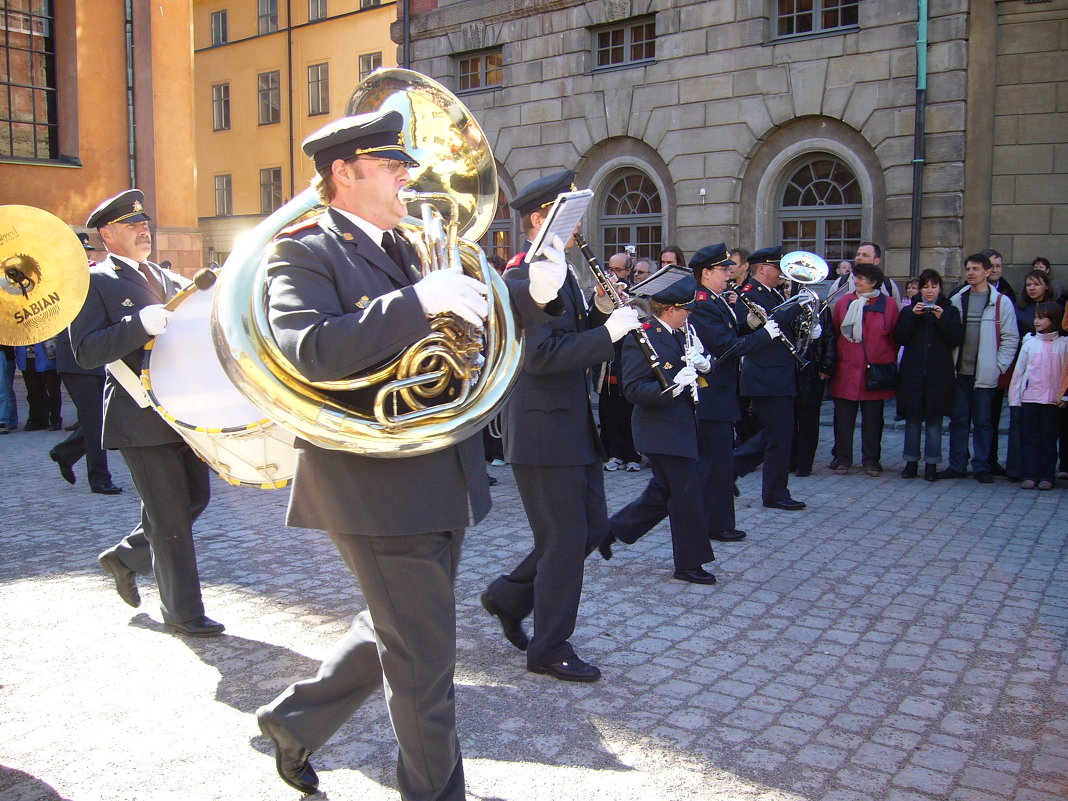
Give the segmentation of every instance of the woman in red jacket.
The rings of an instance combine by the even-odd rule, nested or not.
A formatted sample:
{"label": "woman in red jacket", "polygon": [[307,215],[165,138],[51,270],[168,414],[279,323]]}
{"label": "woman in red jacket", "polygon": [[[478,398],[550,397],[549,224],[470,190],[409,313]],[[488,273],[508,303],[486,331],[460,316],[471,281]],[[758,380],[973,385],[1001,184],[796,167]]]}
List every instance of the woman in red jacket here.
{"label": "woman in red jacket", "polygon": [[858,409],[861,414],[861,454],[864,471],[870,476],[877,476],[882,472],[881,457],[881,440],[883,429],[884,400],[894,396],[895,388],[874,390],[866,388],[865,377],[867,365],[896,362],[897,347],[891,336],[899,315],[898,305],[893,298],[879,291],[885,276],[876,265],[858,264],[853,269],[855,290],[841,298],[835,304],[832,319],[837,338],[838,360],[830,391],[835,405],[835,447],[831,469],[840,474],[847,474],[853,463],[853,435]]}

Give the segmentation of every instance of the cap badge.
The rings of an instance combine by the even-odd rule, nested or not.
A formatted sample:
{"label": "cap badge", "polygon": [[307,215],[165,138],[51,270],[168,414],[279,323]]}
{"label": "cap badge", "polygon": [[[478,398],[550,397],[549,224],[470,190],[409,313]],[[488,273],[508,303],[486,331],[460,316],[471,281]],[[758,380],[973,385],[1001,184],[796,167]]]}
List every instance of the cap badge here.
{"label": "cap badge", "polygon": [[134,304],[128,297],[121,302],[122,307],[132,307]]}
{"label": "cap badge", "polygon": [[368,306],[370,302],[370,298],[364,294],[355,304],[358,309],[364,309]]}
{"label": "cap badge", "polygon": [[135,200],[132,206],[133,211],[139,213],[143,211],[143,206],[140,201]]}

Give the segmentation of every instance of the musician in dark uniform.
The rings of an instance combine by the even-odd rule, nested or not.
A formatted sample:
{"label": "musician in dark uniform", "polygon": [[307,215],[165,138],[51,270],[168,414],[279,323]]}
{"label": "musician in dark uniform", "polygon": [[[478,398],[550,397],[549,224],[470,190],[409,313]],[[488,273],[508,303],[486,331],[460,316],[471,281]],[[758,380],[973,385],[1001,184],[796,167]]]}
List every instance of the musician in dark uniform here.
{"label": "musician in dark uniform", "polygon": [[[71,347],[69,332],[64,328],[55,338],[57,371],[78,412],[78,424],[68,437],[51,448],[48,455],[59,467],[61,476],[70,484],[77,483],[73,465],[85,456],[89,487],[93,493],[109,495],[120,494],[122,489],[114,485],[108,466],[107,453],[101,445],[103,417],[103,393],[106,373],[102,367],[84,368],[77,364]],[[90,243],[88,234],[82,233],[78,236],[88,256],[94,249]],[[90,259],[89,267],[97,263]]]}
{"label": "musician in dark uniform", "polygon": [[669,517],[675,579],[697,584],[715,584],[716,576],[704,569],[704,564],[715,559],[707,534],[699,470],[696,405],[695,398],[700,374],[708,373],[713,365],[698,341],[688,342],[686,328],[698,284],[688,276],[651,295],[650,311],[654,317],[642,325],[660,361],[663,372],[674,384],[665,392],[638,344],[629,337],[623,345],[623,382],[625,395],[634,405],[632,424],[636,449],[648,456],[653,476],[639,497],[612,516],[609,522],[610,533],[600,549],[606,559],[611,557],[610,545],[616,541],[632,544],[663,520]]}
{"label": "musician in dark uniform", "polygon": [[[290,785],[306,793],[315,791],[319,780],[308,760],[374,691],[383,688],[399,748],[397,775],[400,797],[406,801],[463,801],[465,788],[454,706],[455,630],[454,582],[465,528],[482,520],[491,505],[478,432],[461,442],[426,454],[399,458],[378,458],[322,448],[297,438],[297,465],[287,517],[288,525],[325,530],[358,581],[367,607],[313,678],[293,684],[256,713],[260,728],[275,744],[277,773]],[[429,318],[446,311],[479,325],[488,313],[485,285],[450,269],[438,269],[421,278],[415,250],[394,230],[408,210],[397,194],[409,183],[415,160],[405,149],[402,114],[382,111],[337,120],[305,139],[302,150],[315,162],[320,199],[330,207],[323,213],[291,228],[276,243],[268,264],[268,318],[271,331],[285,357],[309,380],[339,379],[369,370],[431,334]],[[566,272],[561,254],[559,262],[535,261],[526,278],[508,280],[512,301],[522,321],[548,319],[542,307],[554,300]]]}
{"label": "musician in dark uniform", "polygon": [[[601,671],[579,658],[569,640],[574,630],[582,587],[584,559],[607,533],[607,515],[602,465],[607,457],[596,428],[591,399],[591,368],[613,358],[613,344],[639,325],[637,312],[626,307],[606,313],[603,296],[591,307],[570,271],[558,298],[565,306],[559,317],[525,332],[523,367],[503,416],[505,459],[511,465],[534,538],[534,549],[512,572],[493,581],[481,597],[485,609],[498,618],[509,641],[526,654],[527,669],[568,681],[597,681]],[[521,214],[528,239],[524,251],[545,221],[548,210],[559,194],[571,190],[575,173],[569,170],[538,179],[515,196],[510,205]],[[523,281],[529,270],[526,258],[504,274]],[[534,611],[534,632],[528,643],[521,621]]]}
{"label": "musician in dark uniform", "polygon": [[[776,336],[743,358],[740,376],[740,393],[750,399],[754,411],[762,422],[764,439],[762,486],[762,500],[765,507],[793,511],[804,509],[806,504],[791,497],[788,486],[793,430],[793,399],[797,392],[797,360]],[[787,300],[778,288],[783,276],[779,264],[782,254],[781,246],[757,250],[750,257],[751,280],[742,291],[743,298],[763,309],[765,316]],[[798,304],[778,312],[775,317],[782,337],[790,337],[794,319],[802,310]],[[746,330],[754,331],[763,326],[764,321],[750,311],[746,317]]]}
{"label": "musician in dark uniform", "polygon": [[111,364],[104,386],[103,448],[120,450],[142,501],[141,522],[127,538],[98,556],[102,568],[113,576],[119,596],[132,607],[141,604],[135,574],[155,573],[165,627],[181,634],[200,637],[220,635],[225,627],[205,615],[191,527],[210,500],[209,470],[179,435],[151,408],[140,405],[125,387],[129,386],[136,396],[144,348],[151,338],[165,333],[171,313],[162,306],[189,282],[147,260],[153,245],[142,191],[133,188],[101,203],[85,223],[99,230],[109,256],[90,269],[89,289],[84,305],[68,330],[77,363],[88,369]]}
{"label": "musician in dark uniform", "polygon": [[742,417],[738,391],[738,360],[766,345],[779,334],[778,324],[772,320],[756,332],[751,332],[736,318],[736,310],[745,307],[731,305],[725,296],[728,281],[735,266],[723,243],[702,247],[688,263],[699,285],[690,321],[707,351],[717,359],[715,368],[706,378],[705,384],[699,390],[698,425],[698,445],[701,483],[708,536],[714,540],[729,542],[743,540],[747,533],[737,529],[732,485],[734,480],[733,461],[734,425]]}

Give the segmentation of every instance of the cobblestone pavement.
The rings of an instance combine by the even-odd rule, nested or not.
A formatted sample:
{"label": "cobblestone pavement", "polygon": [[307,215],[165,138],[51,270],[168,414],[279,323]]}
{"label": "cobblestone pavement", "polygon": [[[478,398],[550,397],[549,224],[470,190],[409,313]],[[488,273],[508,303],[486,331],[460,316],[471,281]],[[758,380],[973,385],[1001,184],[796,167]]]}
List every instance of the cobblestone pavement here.
{"label": "cobblestone pavement", "polygon": [[[666,525],[606,562],[591,557],[575,644],[605,675],[597,685],[572,685],[529,673],[478,603],[480,590],[528,550],[529,535],[509,468],[489,468],[500,479],[490,519],[469,532],[458,583],[458,707],[470,798],[515,801],[638,799],[754,801],[1003,801],[1053,801],[1068,797],[1068,571],[1065,566],[1068,491],[1028,492],[1002,482],[900,480],[900,431],[886,433],[883,477],[836,476],[826,471],[828,429],[815,474],[791,481],[794,495],[810,505],[800,514],[766,510],[759,504],[759,474],[740,481],[739,524],[751,534],[744,543],[716,545],[718,586],[702,587],[672,581]],[[196,529],[208,613],[228,625],[227,637],[190,641],[162,632],[153,582],[142,581],[145,604],[135,611],[122,604],[96,564],[96,553],[115,542],[134,522],[138,503],[120,458],[111,460],[124,496],[91,495],[80,464],[76,487],[62,483],[46,452],[61,434],[20,432],[0,438],[5,486],[1,533],[0,597],[5,633],[0,650],[0,794],[3,801],[165,801],[296,799],[276,776],[270,746],[259,734],[252,712],[294,679],[309,677],[361,606],[358,590],[324,535],[282,526],[287,491],[256,492],[213,483],[214,499]],[[395,799],[393,736],[379,694],[315,756],[325,796],[336,801]],[[612,510],[634,498],[650,473],[605,475]]]}

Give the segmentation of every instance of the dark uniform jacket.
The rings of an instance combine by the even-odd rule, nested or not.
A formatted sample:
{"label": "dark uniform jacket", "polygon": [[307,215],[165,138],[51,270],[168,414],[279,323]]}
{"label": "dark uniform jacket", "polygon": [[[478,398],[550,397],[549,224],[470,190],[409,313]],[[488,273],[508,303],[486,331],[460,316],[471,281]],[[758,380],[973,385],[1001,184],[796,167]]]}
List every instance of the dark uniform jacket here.
{"label": "dark uniform jacket", "polygon": [[[669,455],[696,459],[698,455],[696,411],[690,390],[686,388],[676,396],[662,389],[639,346],[633,337],[627,337],[623,349],[623,379],[625,396],[634,404],[632,423],[635,450],[641,453]],[[683,360],[684,348],[682,340],[656,317],[642,325],[659,358],[664,373],[671,381],[686,364]]]}
{"label": "dark uniform jacket", "polygon": [[[694,309],[689,319],[706,350],[718,360],[726,351],[731,350],[730,358],[716,362],[713,371],[705,377],[705,385],[700,388],[698,416],[701,420],[735,422],[742,418],[738,394],[739,372],[739,359],[766,345],[771,339],[763,330],[742,337],[738,331],[749,332],[744,323],[740,324],[725,298],[718,298],[708,290],[702,288],[697,291]],[[735,307],[738,313],[746,313],[745,307],[739,304]]]}
{"label": "dark uniform jacket", "polygon": [[[546,310],[556,316],[550,321],[527,329],[524,336],[523,367],[502,417],[505,460],[514,464],[553,466],[587,465],[607,459],[594,419],[591,397],[591,368],[613,358],[614,350],[609,331],[602,325],[606,317],[591,304],[588,310],[579,285],[570,271],[558,297]],[[505,271],[506,280],[528,281],[528,262]]]}
{"label": "dark uniform jacket", "polygon": [[[145,346],[152,337],[144,330],[138,313],[143,307],[161,303],[177,294],[186,282],[177,275],[154,265],[157,276],[161,278],[166,298],[160,299],[136,269],[111,257],[89,268],[90,278],[88,293],[81,309],[69,328],[71,344],[78,364],[85,368],[96,368],[121,358],[136,375],[140,374]],[[109,373],[104,384],[103,446],[108,449],[149,446],[182,441],[179,435],[150,407],[142,409]]]}
{"label": "dark uniform jacket", "polygon": [[[795,396],[797,391],[796,369],[797,361],[781,342],[769,341],[744,358],[741,369],[740,392],[745,397]],[[769,313],[784,302],[785,296],[752,279],[742,289],[742,293]],[[801,311],[795,304],[773,316],[784,334],[793,340],[792,322]],[[746,316],[739,312],[743,325]],[[746,311],[744,305],[739,309]]]}
{"label": "dark uniform jacket", "polygon": [[[271,331],[283,353],[301,373],[311,380],[340,379],[378,365],[429,333],[430,325],[412,286],[415,267],[406,274],[361,229],[339,213],[329,210],[278,240],[268,263],[268,317]],[[480,436],[474,436],[429,454],[399,458],[372,457],[318,447],[297,438],[298,460],[287,520],[289,525],[353,534],[397,535],[462,529],[481,520],[491,508]],[[546,317],[530,298],[527,282],[509,281],[513,305],[523,320],[540,320]],[[415,252],[401,239],[401,246],[414,266]]]}

